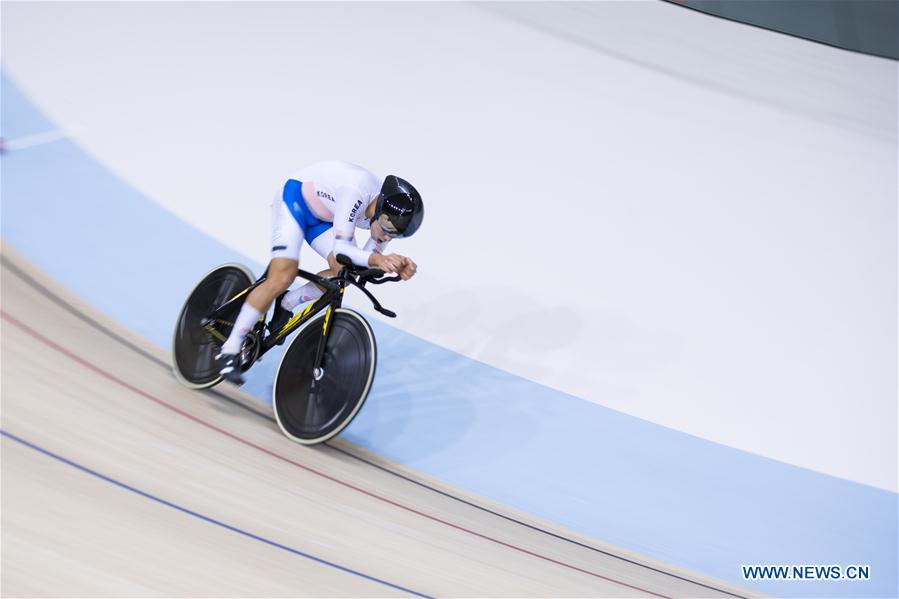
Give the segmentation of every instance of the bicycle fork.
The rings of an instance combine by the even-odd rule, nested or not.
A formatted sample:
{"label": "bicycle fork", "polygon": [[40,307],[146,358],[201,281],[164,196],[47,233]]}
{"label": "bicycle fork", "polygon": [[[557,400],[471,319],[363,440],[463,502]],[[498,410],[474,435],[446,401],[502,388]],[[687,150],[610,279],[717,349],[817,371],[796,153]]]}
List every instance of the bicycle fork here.
{"label": "bicycle fork", "polygon": [[324,375],[323,360],[326,346],[330,331],[329,325],[334,310],[340,306],[342,302],[342,298],[345,288],[341,286],[340,294],[335,301],[330,304],[326,310],[323,323],[322,334],[319,340],[313,364],[313,377],[310,391],[314,391],[316,387],[316,383],[322,379]]}

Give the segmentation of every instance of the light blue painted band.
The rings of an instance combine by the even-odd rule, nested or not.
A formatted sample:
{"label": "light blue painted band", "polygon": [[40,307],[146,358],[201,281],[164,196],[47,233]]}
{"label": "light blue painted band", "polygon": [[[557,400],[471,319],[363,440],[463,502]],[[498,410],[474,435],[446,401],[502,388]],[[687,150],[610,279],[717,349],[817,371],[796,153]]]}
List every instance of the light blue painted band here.
{"label": "light blue painted band", "polygon": [[[533,383],[452,352],[373,320],[379,351],[379,368],[369,401],[343,436],[365,448],[460,488],[618,546],[730,582],[780,596],[888,597],[897,595],[897,495],[774,461],[652,424]],[[105,313],[161,347],[169,348],[174,322],[187,291],[215,264],[247,259],[202,234],[121,181],[68,140],[7,153],[2,157],[3,239],[45,272]],[[741,564],[807,564],[871,564],[873,578],[867,582],[744,582],[740,570]],[[2,83],[2,122],[7,140],[53,128],[4,76]],[[251,369],[244,390],[269,401],[277,354]],[[108,248],[128,245],[129,253],[108,252]],[[58,193],[59,180],[67,183],[65,198]],[[258,273],[263,265],[248,263]]]}

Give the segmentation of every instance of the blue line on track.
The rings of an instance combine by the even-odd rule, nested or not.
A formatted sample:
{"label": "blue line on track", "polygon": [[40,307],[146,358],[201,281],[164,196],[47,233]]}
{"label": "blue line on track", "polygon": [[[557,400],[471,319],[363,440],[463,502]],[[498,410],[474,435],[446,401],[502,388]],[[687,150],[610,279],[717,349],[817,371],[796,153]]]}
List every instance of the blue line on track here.
{"label": "blue line on track", "polygon": [[199,519],[291,553],[331,567],[415,596],[432,599],[429,595],[423,594],[315,556],[251,533],[173,503],[114,479],[101,473],[63,457],[4,430],[0,429],[0,434],[10,439],[45,455],[112,484]]}

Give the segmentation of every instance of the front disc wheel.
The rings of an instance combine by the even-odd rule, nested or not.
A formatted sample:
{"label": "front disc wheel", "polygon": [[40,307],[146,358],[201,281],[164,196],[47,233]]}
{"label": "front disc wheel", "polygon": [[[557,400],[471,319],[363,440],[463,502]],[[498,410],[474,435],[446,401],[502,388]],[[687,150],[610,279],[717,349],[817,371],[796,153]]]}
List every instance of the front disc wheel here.
{"label": "front disc wheel", "polygon": [[370,390],[376,368],[376,348],[374,336],[368,323],[356,312],[342,308],[334,311],[328,325],[330,329],[320,371],[314,371],[313,364],[325,319],[322,315],[308,322],[294,338],[285,352],[277,373],[273,390],[273,406],[277,422],[284,434],[293,440],[306,445],[320,443],[338,434],[350,423],[364,403]]}

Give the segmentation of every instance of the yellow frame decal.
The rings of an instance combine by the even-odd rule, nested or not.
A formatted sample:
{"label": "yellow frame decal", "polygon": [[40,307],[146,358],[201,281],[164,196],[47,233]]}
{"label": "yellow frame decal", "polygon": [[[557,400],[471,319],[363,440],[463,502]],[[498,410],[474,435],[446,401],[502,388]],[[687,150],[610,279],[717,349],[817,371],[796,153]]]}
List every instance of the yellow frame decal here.
{"label": "yellow frame decal", "polygon": [[323,328],[323,336],[324,336],[327,330],[330,316],[332,309],[330,305],[329,305],[327,310],[325,314],[325,316]]}
{"label": "yellow frame decal", "polygon": [[231,298],[228,302],[234,301],[235,299],[239,298],[245,294],[251,289],[247,288],[237,294]]}
{"label": "yellow frame decal", "polygon": [[283,337],[284,332],[291,327],[298,321],[307,315],[312,309],[315,305],[314,301],[301,312],[293,316],[284,326],[278,334],[277,338]]}

